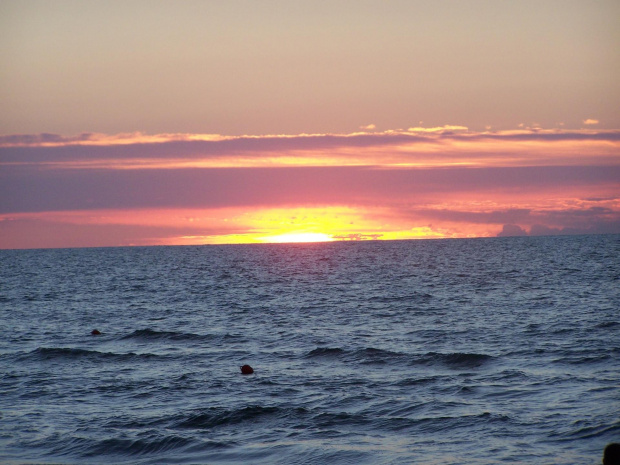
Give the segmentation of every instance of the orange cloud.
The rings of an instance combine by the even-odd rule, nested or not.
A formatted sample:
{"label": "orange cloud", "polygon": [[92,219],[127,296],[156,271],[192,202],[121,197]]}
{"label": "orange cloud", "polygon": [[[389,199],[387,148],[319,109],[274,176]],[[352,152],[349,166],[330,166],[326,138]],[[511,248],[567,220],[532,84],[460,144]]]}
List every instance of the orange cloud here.
{"label": "orange cloud", "polygon": [[87,134],[73,137],[66,137],[48,134],[4,136],[0,137],[0,166],[35,165],[40,168],[61,169],[147,169],[303,166],[380,166],[384,167],[505,166],[515,166],[617,163],[620,146],[620,131],[569,130],[531,130],[471,132],[460,126],[444,126],[436,128],[412,128],[405,132],[391,131],[374,133],[252,136],[227,137],[218,135],[165,134],[146,136],[138,133],[109,136]]}

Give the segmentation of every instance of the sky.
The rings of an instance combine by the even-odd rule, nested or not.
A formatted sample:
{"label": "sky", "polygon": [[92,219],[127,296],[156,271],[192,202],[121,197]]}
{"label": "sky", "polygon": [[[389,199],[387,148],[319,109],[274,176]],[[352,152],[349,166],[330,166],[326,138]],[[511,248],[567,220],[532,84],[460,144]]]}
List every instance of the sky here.
{"label": "sky", "polygon": [[0,249],[25,248],[206,244],[341,240],[449,238],[620,232],[620,4],[616,1],[445,0],[430,1],[278,1],[0,0]]}

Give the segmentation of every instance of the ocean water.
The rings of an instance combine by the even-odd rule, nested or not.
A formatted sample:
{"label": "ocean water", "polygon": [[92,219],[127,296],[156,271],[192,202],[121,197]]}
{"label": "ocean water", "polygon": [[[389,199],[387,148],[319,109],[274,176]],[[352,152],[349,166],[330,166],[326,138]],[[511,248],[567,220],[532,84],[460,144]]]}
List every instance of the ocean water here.
{"label": "ocean water", "polygon": [[[598,464],[605,444],[620,440],[620,235],[415,241],[0,251],[0,462],[62,464],[524,464]],[[254,375],[241,375],[239,365],[253,365]],[[103,334],[91,336],[94,327]]]}

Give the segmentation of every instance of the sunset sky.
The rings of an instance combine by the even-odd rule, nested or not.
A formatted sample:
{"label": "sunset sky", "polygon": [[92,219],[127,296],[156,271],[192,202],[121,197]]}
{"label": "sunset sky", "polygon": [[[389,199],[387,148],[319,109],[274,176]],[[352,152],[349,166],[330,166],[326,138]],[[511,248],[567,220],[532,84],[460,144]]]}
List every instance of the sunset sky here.
{"label": "sunset sky", "polygon": [[620,2],[555,0],[352,1],[178,1],[0,0],[0,248],[246,243],[321,240],[398,239],[620,232]]}

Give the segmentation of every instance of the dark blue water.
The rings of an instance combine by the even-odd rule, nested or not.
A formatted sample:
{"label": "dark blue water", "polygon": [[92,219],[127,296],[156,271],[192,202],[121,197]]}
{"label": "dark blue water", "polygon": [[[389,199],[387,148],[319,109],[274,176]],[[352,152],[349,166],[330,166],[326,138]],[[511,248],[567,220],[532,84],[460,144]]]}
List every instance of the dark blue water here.
{"label": "dark blue water", "polygon": [[[620,236],[559,237],[344,243],[0,251],[0,461],[4,463],[125,464],[184,463],[219,464],[599,464],[603,446],[620,438]],[[239,365],[252,364],[255,375],[240,375]],[[91,337],[94,327],[103,334]]]}

